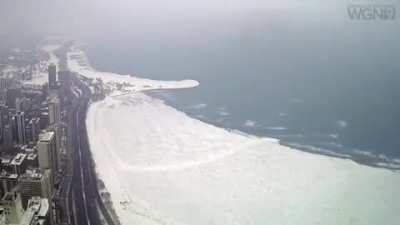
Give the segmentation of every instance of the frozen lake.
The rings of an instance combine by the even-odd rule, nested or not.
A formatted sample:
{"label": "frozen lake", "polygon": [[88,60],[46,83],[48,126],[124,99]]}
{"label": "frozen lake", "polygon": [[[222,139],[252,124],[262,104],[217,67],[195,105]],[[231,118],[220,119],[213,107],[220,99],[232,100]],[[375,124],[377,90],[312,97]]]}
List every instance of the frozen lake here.
{"label": "frozen lake", "polygon": [[[139,93],[134,95],[117,98],[109,98],[90,107],[87,122],[91,146],[98,172],[111,193],[114,204],[123,224],[303,224],[397,224],[400,218],[397,212],[400,208],[396,196],[400,195],[400,174],[385,170],[359,165],[352,161],[311,154],[281,146],[273,140],[250,137],[230,132],[191,118],[158,100]],[[126,205],[118,204],[126,201]]]}
{"label": "frozen lake", "polygon": [[[159,100],[142,93],[140,88],[136,88],[133,94],[116,97],[109,97],[90,106],[86,122],[92,150],[97,172],[111,194],[115,209],[123,224],[191,224],[195,225],[214,224],[252,224],[257,225],[272,224],[287,225],[308,224],[374,225],[378,224],[395,225],[400,220],[398,198],[400,194],[400,173],[357,164],[353,161],[308,153],[280,145],[275,139],[259,138],[223,129],[192,118]],[[80,65],[71,58],[69,62],[70,69],[91,78],[102,77],[106,81],[125,81],[145,89],[170,88],[189,88],[199,84],[194,81],[179,81],[165,82],[126,77],[122,78],[115,74],[97,72],[87,65]]]}

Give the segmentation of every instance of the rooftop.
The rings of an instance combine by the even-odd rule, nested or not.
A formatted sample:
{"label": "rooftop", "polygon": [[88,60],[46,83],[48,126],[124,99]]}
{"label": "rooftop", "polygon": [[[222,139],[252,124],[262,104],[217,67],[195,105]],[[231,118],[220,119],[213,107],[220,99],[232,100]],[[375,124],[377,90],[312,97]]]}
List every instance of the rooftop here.
{"label": "rooftop", "polygon": [[29,153],[27,157],[27,160],[33,160],[37,158],[37,154],[35,153]]}
{"label": "rooftop", "polygon": [[54,133],[53,131],[46,131],[39,134],[39,141],[42,142],[49,142],[53,139]]}
{"label": "rooftop", "polygon": [[39,180],[41,179],[43,175],[42,175],[41,171],[40,171],[37,169],[33,169],[29,170],[29,169],[25,171],[26,172],[19,177],[22,179],[35,180]]}
{"label": "rooftop", "polygon": [[22,153],[18,153],[12,160],[10,164],[13,165],[21,165],[23,162],[27,155],[27,154]]}
{"label": "rooftop", "polygon": [[0,180],[1,178],[5,179],[3,178],[10,179],[14,179],[18,178],[18,175],[14,173],[10,173],[4,170],[2,172],[1,170],[0,176]]}
{"label": "rooftop", "polygon": [[34,220],[40,223],[40,220],[36,215],[43,218],[47,215],[49,207],[47,199],[38,197],[34,197],[29,200],[27,208],[19,224],[30,224]]}

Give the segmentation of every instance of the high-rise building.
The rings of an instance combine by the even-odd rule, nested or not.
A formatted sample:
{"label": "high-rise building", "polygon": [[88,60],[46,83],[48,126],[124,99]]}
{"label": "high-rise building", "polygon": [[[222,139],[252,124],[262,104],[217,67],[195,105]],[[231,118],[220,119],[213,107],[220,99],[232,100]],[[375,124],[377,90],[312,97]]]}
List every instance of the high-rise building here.
{"label": "high-rise building", "polygon": [[40,130],[40,118],[38,117],[33,117],[28,123],[26,127],[26,131],[27,141],[31,141],[35,143],[38,141],[39,134]]}
{"label": "high-rise building", "polygon": [[10,85],[11,87],[12,80],[8,78],[1,77],[0,80],[0,89],[4,90],[5,89],[9,87]]}
{"label": "high-rise building", "polygon": [[49,169],[45,170],[39,170],[35,169],[31,170],[28,169],[24,174],[20,175],[18,181],[20,189],[22,202],[24,207],[26,207],[28,200],[35,196],[40,196],[48,199],[52,199],[53,195],[53,187],[51,183],[51,172]]}
{"label": "high-rise building", "polygon": [[48,68],[48,72],[49,88],[51,88],[52,89],[57,87],[57,78],[56,65],[52,64],[50,64]]}
{"label": "high-rise building", "polygon": [[15,86],[10,87],[7,89],[6,98],[6,105],[11,108],[16,108],[16,101],[17,99],[22,97],[22,88],[19,86],[13,85]]}
{"label": "high-rise building", "polygon": [[23,111],[22,108],[22,103],[23,105],[24,98],[21,98],[17,97],[15,103],[15,107],[17,112]]}
{"label": "high-rise building", "polygon": [[25,143],[26,145],[26,136],[25,121],[25,117],[24,112],[17,112],[14,116],[14,126],[16,129],[16,137],[18,144],[24,145]]}
{"label": "high-rise building", "polygon": [[53,180],[54,182],[54,179],[57,173],[58,169],[57,151],[56,146],[55,133],[52,131],[44,131],[46,132],[42,132],[39,136],[39,140],[37,146],[37,150],[39,166],[40,169],[51,169]]}
{"label": "high-rise building", "polygon": [[49,118],[49,125],[58,124],[61,120],[61,112],[60,101],[58,97],[54,97],[49,100],[48,108]]}
{"label": "high-rise building", "polygon": [[61,128],[60,124],[56,123],[57,124],[50,125],[48,129],[49,131],[53,131],[55,135],[56,150],[57,154],[56,155],[56,159],[58,162],[59,165],[60,159],[61,145],[62,128]]}
{"label": "high-rise building", "polygon": [[27,154],[23,153],[17,153],[12,160],[11,160],[9,165],[12,167],[13,171],[13,173],[20,175],[21,174],[25,171],[26,167],[25,159],[27,156]]}
{"label": "high-rise building", "polygon": [[10,124],[5,124],[7,125],[4,125],[2,136],[2,150],[8,152],[10,152],[13,148],[13,133],[12,128]]}
{"label": "high-rise building", "polygon": [[0,105],[0,129],[2,129],[6,121],[5,120],[5,116],[7,112],[7,109],[5,105],[1,104]]}
{"label": "high-rise building", "polygon": [[3,196],[6,192],[10,192],[11,191],[17,186],[18,182],[18,174],[7,172],[9,171],[3,170],[2,170],[0,174],[0,184],[1,196]]}
{"label": "high-rise building", "polygon": [[6,124],[10,123],[10,115],[8,106],[7,106],[3,103],[1,103],[0,106],[0,112],[1,120],[0,118],[1,123],[1,127],[2,127]]}
{"label": "high-rise building", "polygon": [[1,200],[1,204],[3,207],[6,217],[6,224],[19,224],[23,216],[24,212],[22,205],[21,198],[19,193],[12,191],[14,192],[9,192],[5,193],[5,194]]}
{"label": "high-rise building", "polygon": [[70,88],[72,83],[71,72],[69,71],[59,71],[58,76],[60,84],[60,90],[64,97],[68,92],[69,87]]}
{"label": "high-rise building", "polygon": [[17,112],[22,111],[28,111],[29,109],[32,105],[32,103],[30,99],[25,97],[18,97],[16,100],[15,107]]}

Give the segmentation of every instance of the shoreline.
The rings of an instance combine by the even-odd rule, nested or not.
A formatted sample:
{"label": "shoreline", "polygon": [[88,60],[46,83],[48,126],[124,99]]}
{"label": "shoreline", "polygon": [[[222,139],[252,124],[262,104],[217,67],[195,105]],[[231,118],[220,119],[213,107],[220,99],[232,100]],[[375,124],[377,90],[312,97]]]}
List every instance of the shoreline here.
{"label": "shoreline", "polygon": [[[377,168],[381,168],[396,171],[400,171],[400,159],[396,158],[390,158],[382,154],[378,155],[367,151],[358,150],[347,153],[339,153],[331,150],[310,145],[300,144],[294,142],[290,142],[267,136],[262,136],[251,134],[238,130],[241,133],[246,135],[260,138],[275,139],[282,145],[298,150],[314,154],[324,155],[326,156],[351,160],[361,165],[365,165]],[[132,91],[142,91],[154,97],[149,91],[160,91],[184,89],[198,87],[199,82],[192,80],[183,80],[181,81],[158,81],[161,82],[182,82],[184,86],[169,87],[157,85],[154,87],[147,87],[137,88]],[[78,48],[82,58],[83,67],[98,74],[116,74],[111,72],[101,72],[96,70],[91,66],[87,57],[84,51]],[[146,78],[139,78],[133,75],[126,74],[128,75],[118,75],[124,78],[131,78],[141,80],[148,82],[157,82],[157,80],[153,80]],[[207,123],[210,123],[215,126],[219,126],[211,121],[206,121],[199,118],[195,118]],[[165,103],[173,107],[177,107],[171,104],[165,99],[161,98]],[[227,127],[219,127],[230,131],[234,131],[237,129],[231,129]],[[118,93],[118,95],[130,94],[132,90],[125,93]],[[186,112],[181,108],[178,108],[189,116],[194,117]],[[160,98],[158,95],[156,98]]]}
{"label": "shoreline", "polygon": [[397,172],[400,172],[400,158],[391,158],[386,156],[382,154],[375,154],[367,151],[355,150],[350,151],[345,153],[337,152],[333,150],[323,148],[316,146],[311,145],[301,144],[294,142],[286,141],[278,138],[260,135],[247,133],[243,131],[222,126],[218,126],[222,124],[216,124],[212,121],[196,117],[195,115],[187,112],[182,108],[170,102],[166,99],[161,96],[154,94],[150,91],[149,95],[153,97],[161,99],[168,105],[172,107],[176,108],[191,117],[216,126],[229,131],[236,132],[236,131],[242,134],[259,138],[264,138],[276,140],[280,144],[284,146],[292,148],[292,149],[309,153],[331,157],[350,160],[358,164],[372,167],[377,168],[386,169]]}
{"label": "shoreline", "polygon": [[[111,171],[111,174],[108,170],[113,170],[111,165],[107,165],[107,160],[102,162],[97,161],[94,159],[96,165],[101,165],[105,168],[100,168],[96,166],[96,171],[100,180],[102,180],[106,185],[107,189],[110,193],[114,203],[114,209],[116,209],[118,217],[121,218],[121,217],[132,218],[131,212],[137,215],[141,215],[141,217],[153,220],[153,222],[159,222],[166,223],[163,216],[159,215],[154,215],[155,212],[151,209],[147,208],[143,202],[130,196],[130,192],[124,187],[127,184],[122,184],[117,180],[118,174],[112,174],[117,172],[115,171]],[[142,86],[143,90],[137,91],[139,90],[128,91],[128,97],[132,93],[139,93],[144,92],[147,90],[151,90],[160,88],[159,83],[157,85],[146,87]],[[308,158],[321,158],[325,154],[317,153],[313,152],[312,156],[302,156]],[[136,170],[139,168],[131,168],[125,172],[133,171],[134,173],[140,172],[148,172],[148,170]],[[227,129],[214,126],[216,125],[209,124],[209,126],[215,127],[218,129],[224,130],[226,132],[234,134],[235,132],[230,131]],[[101,156],[102,160],[106,159],[111,160],[113,159],[112,154],[108,156],[106,155]],[[291,147],[287,149],[302,152],[307,152],[300,149]],[[364,169],[369,171],[371,169],[365,169],[359,162],[356,166],[360,166],[359,170]],[[129,211],[131,206],[128,206],[133,203],[136,211]],[[339,157],[333,157],[329,156],[326,160],[331,161],[335,158],[341,158]],[[92,71],[92,73],[99,74],[112,74],[110,73],[104,73],[100,72]],[[95,104],[105,103],[107,99],[94,103]],[[239,131],[243,136],[248,137],[253,135],[245,134]],[[181,112],[193,120],[198,120],[191,117],[185,113]],[[90,149],[93,155],[93,148],[97,148],[91,145]],[[125,166],[121,162],[117,161],[120,166]],[[117,99],[126,97],[117,97],[113,96]],[[165,171],[162,166],[160,171]],[[348,162],[340,162],[344,164],[348,164]],[[114,200],[119,199],[120,204],[117,203],[119,202]],[[92,103],[89,107],[94,107]],[[118,91],[116,92],[120,94],[122,92]],[[281,142],[279,141],[278,145],[281,145]],[[296,155],[302,153],[293,153]],[[285,149],[287,146],[282,145]],[[114,98],[110,96],[106,98]],[[163,101],[159,99],[155,101]],[[116,86],[110,85],[114,88]],[[110,105],[111,108],[115,106]],[[353,163],[355,161],[350,159]],[[89,132],[87,136],[90,136]],[[94,154],[100,154],[99,152]],[[181,167],[177,168],[181,170]],[[109,189],[111,184],[111,190]],[[126,207],[124,204],[127,203]],[[99,156],[96,157],[99,159]],[[88,140],[91,142],[92,140]],[[168,172],[168,170],[164,172]],[[348,159],[350,158],[343,158]]]}
{"label": "shoreline", "polygon": [[[174,173],[182,174],[193,173],[190,171],[204,170],[208,171],[209,167],[213,168],[218,164],[216,171],[221,170],[227,166],[226,170],[230,170],[238,167],[234,166],[231,168],[230,164],[240,161],[247,160],[247,157],[255,157],[261,160],[265,157],[273,159],[277,157],[281,158],[283,161],[278,163],[266,161],[262,163],[262,167],[266,166],[268,168],[265,172],[278,169],[289,168],[291,176],[300,173],[298,178],[314,179],[314,173],[320,174],[319,173],[335,177],[335,179],[331,179],[331,182],[335,183],[337,179],[354,179],[357,181],[362,172],[362,177],[367,176],[367,177],[372,176],[372,181],[378,177],[385,177],[388,175],[393,174],[388,170],[376,169],[369,166],[361,165],[349,160],[344,160],[333,157],[328,157],[318,154],[313,154],[282,146],[273,142],[263,142],[250,144],[248,148],[241,144],[240,147],[245,149],[234,150],[232,154],[224,155],[211,159],[211,161],[202,161],[203,156],[199,160],[195,159],[196,164],[189,161],[185,161],[185,156],[183,160],[169,160],[169,154],[160,156],[163,161],[158,161],[157,158],[153,158],[154,152],[146,152],[143,154],[151,156],[150,161],[139,152],[144,152],[139,149],[135,151],[135,159],[128,156],[133,153],[121,153],[121,145],[117,145],[113,142],[112,147],[108,145],[110,142],[104,139],[110,134],[105,133],[101,135],[97,133],[105,129],[115,131],[114,126],[103,127],[111,121],[105,120],[104,122],[105,116],[113,118],[120,114],[118,108],[134,109],[141,106],[137,106],[135,102],[131,102],[130,97],[126,97],[116,100],[107,99],[105,103],[97,102],[89,112],[88,118],[92,118],[89,120],[88,129],[92,131],[88,135],[98,140],[104,140],[104,143],[94,141],[95,145],[91,145],[91,149],[96,149],[95,152],[97,160],[97,165],[101,165],[99,173],[101,174],[101,178],[105,183],[109,190],[118,209],[117,210],[119,216],[126,219],[121,220],[122,224],[130,224],[125,221],[131,221],[125,218],[130,218],[134,215],[133,212],[139,212],[144,215],[145,218],[158,218],[158,220],[167,221],[169,220],[163,217],[165,216],[159,215],[160,210],[145,207],[146,203],[143,203],[143,201],[147,202],[145,193],[147,192],[147,189],[152,190],[157,187],[162,188],[167,188],[170,184],[165,182],[163,176],[167,175],[167,180],[173,179],[167,182],[175,182],[175,176],[181,176]],[[212,168],[210,172],[206,172],[207,176],[200,179],[211,179],[214,183],[213,179],[222,179],[222,176],[227,176],[224,180],[234,176],[237,180],[241,177],[234,170],[227,175],[219,175],[219,171],[215,173]],[[288,179],[285,174],[273,179],[264,178],[260,178],[263,185],[273,185],[276,181],[278,179],[285,184],[295,178]],[[264,157],[252,156],[247,155],[252,151],[251,149],[258,146],[266,146],[261,152],[256,153],[258,154],[266,155]],[[154,104],[155,108],[162,107],[166,110],[174,110],[168,106],[161,106],[156,99],[156,103],[144,103],[150,107]],[[134,115],[136,121],[146,120],[153,117],[153,113],[147,116],[141,114],[139,118]],[[146,141],[149,149],[158,148],[150,144],[154,141]],[[301,184],[306,185],[308,184],[314,186],[314,182],[306,182],[302,181]],[[141,178],[136,184],[130,183],[130,179],[135,180]],[[164,193],[171,193],[173,197],[175,192],[170,192],[169,189],[164,189]],[[314,162],[318,165],[321,172],[315,170]],[[118,113],[114,115],[108,115],[116,109]],[[143,132],[140,124],[137,132]],[[281,186],[278,186],[286,189],[291,187],[285,185]],[[183,182],[190,177],[178,179]],[[121,131],[125,133],[124,137],[127,137],[125,128]],[[341,193],[341,190],[332,192],[336,194]],[[156,176],[156,178],[147,178],[148,174],[150,176]],[[259,189],[249,193],[259,193]],[[177,117],[181,118],[184,115],[180,113]],[[127,111],[124,115],[129,115],[131,111]],[[307,166],[302,163],[310,161]],[[157,207],[159,203],[151,202]],[[166,159],[168,164],[164,164],[164,158]],[[253,169],[249,169],[248,173],[252,173]],[[329,172],[323,172],[329,167]],[[264,173],[267,177],[273,175]],[[334,187],[333,184],[329,184],[328,187]],[[268,188],[262,188],[264,191],[268,191]],[[228,135],[232,134],[232,133],[224,131]],[[308,171],[304,175],[302,170]],[[192,186],[186,190],[190,192]],[[124,203],[124,205],[120,205],[116,202]],[[349,188],[357,188],[351,185]],[[293,171],[292,167],[298,168]],[[348,176],[351,174],[355,174],[355,176]],[[198,132],[199,135],[204,133],[202,132]],[[146,192],[141,191],[142,187]],[[136,165],[133,167],[126,165]],[[255,173],[259,169],[254,169]],[[176,185],[180,187],[180,182]],[[148,113],[147,110],[142,113]],[[128,121],[123,119],[124,123]],[[294,193],[299,193],[299,191],[295,191]],[[387,195],[392,192],[386,192]],[[116,106],[114,102],[118,102]],[[278,157],[274,155],[278,153]],[[310,173],[310,177],[306,175]],[[268,182],[264,181],[266,180],[271,180]],[[381,194],[385,194],[384,190]],[[189,160],[192,160],[190,155]],[[136,136],[136,134],[132,134],[131,135]],[[365,186],[359,186],[361,187],[365,188]],[[170,114],[166,112],[168,116]],[[200,172],[202,175],[204,172]],[[129,104],[134,104],[130,106]],[[242,169],[237,170],[242,171]],[[365,180],[370,180],[369,178]],[[126,117],[121,115],[124,118]]]}

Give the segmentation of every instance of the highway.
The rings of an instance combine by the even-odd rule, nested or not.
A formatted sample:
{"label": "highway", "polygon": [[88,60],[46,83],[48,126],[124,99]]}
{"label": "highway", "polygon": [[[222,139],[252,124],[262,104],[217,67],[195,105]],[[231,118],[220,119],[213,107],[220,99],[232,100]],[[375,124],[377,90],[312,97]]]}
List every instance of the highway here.
{"label": "highway", "polygon": [[85,123],[86,117],[86,113],[90,96],[90,91],[87,86],[74,76],[74,84],[79,90],[79,94],[74,97],[70,113],[70,121],[69,126],[71,126],[71,151],[68,169],[67,176],[61,187],[61,192],[65,199],[64,204],[66,211],[63,222],[66,224],[77,225],[102,225],[100,213],[107,222],[108,225],[114,225],[114,221],[108,212],[102,201],[97,188],[97,180],[89,145]]}
{"label": "highway", "polygon": [[[72,193],[73,205],[70,207],[73,207],[74,216],[73,220],[75,225],[101,225],[100,219],[96,204],[96,196],[92,193],[95,193],[97,188],[96,185],[96,180],[90,176],[90,170],[92,169],[90,155],[90,150],[86,147],[88,147],[85,142],[86,136],[86,131],[85,122],[87,106],[90,94],[86,88],[82,85],[80,85],[81,94],[78,99],[78,103],[73,117],[74,121],[74,150],[72,155],[73,159],[73,172],[71,189]],[[82,84],[77,80],[75,81],[79,84]]]}

